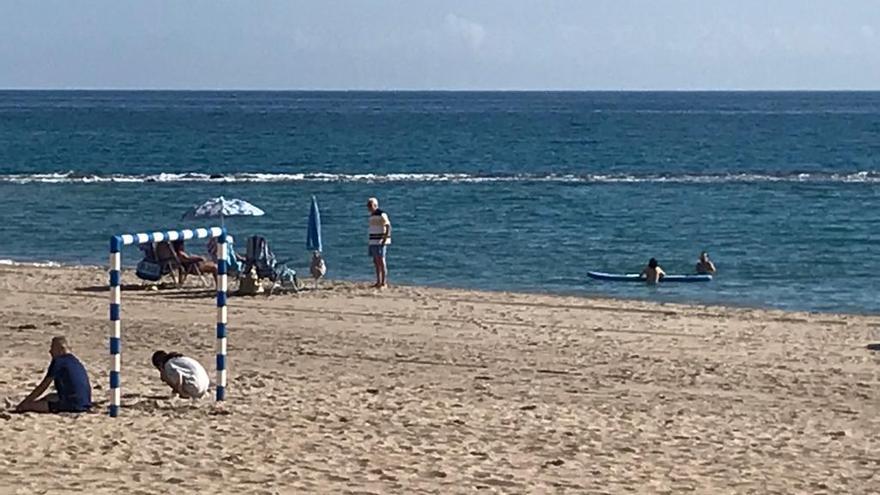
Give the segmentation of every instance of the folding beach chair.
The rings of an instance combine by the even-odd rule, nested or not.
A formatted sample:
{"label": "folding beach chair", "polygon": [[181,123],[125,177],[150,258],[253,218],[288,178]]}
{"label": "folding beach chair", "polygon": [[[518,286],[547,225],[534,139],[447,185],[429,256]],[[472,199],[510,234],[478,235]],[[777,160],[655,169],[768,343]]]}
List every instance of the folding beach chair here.
{"label": "folding beach chair", "polygon": [[181,261],[171,243],[167,241],[145,244],[139,246],[145,257],[137,264],[136,275],[143,280],[154,282],[159,282],[164,277],[170,275],[175,286],[179,288],[183,285],[187,274],[193,273],[198,275],[204,286],[210,286],[199,269],[197,262],[185,262]]}
{"label": "folding beach chair", "polygon": [[273,282],[272,291],[279,288],[283,290],[298,290],[298,283],[295,271],[284,264],[278,262],[266,239],[260,236],[253,236],[248,239],[246,255],[244,265],[241,273],[248,274],[253,268],[260,280],[267,279]]}
{"label": "folding beach chair", "polygon": [[[138,245],[143,254],[143,258],[137,265],[135,273],[137,277],[148,282],[160,282],[162,278],[168,275],[174,276],[169,265],[160,261],[157,256],[154,243]],[[177,285],[176,278],[173,282]]]}

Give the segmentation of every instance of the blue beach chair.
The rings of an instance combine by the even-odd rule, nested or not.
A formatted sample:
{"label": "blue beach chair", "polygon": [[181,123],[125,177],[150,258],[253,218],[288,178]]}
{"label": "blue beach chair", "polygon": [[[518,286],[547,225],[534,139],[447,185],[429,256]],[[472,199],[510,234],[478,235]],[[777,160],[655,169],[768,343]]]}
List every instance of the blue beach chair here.
{"label": "blue beach chair", "polygon": [[175,286],[182,287],[188,273],[194,274],[200,277],[203,284],[207,284],[198,267],[198,262],[185,262],[180,259],[171,243],[167,241],[141,244],[139,248],[143,254],[142,260],[138,263],[135,273],[138,278],[150,282],[159,282],[165,277],[170,275]]}
{"label": "blue beach chair", "polygon": [[274,290],[279,288],[294,291],[298,291],[298,283],[295,270],[288,267],[282,262],[278,262],[266,239],[260,236],[253,236],[248,239],[245,261],[241,273],[246,274],[253,269],[260,280],[267,279],[273,282],[273,287],[270,293]]}

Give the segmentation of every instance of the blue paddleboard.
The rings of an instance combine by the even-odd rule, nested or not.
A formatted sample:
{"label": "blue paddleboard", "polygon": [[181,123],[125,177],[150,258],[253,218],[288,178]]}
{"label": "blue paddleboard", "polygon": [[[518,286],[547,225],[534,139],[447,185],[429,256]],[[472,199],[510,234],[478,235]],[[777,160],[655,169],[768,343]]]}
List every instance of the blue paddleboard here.
{"label": "blue paddleboard", "polygon": [[[637,274],[614,274],[601,272],[589,271],[586,275],[593,279],[606,281],[621,282],[639,282],[644,283],[646,280]],[[702,275],[697,274],[693,275],[666,275],[659,281],[663,283],[672,282],[687,283],[704,282],[708,282],[712,280],[712,275]]]}

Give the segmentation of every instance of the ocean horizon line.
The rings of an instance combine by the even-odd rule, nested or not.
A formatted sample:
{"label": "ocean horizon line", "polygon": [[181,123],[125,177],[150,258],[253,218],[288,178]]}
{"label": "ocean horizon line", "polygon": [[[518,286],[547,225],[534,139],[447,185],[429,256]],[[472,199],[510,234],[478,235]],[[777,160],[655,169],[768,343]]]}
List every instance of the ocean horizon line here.
{"label": "ocean horizon line", "polygon": [[135,92],[152,93],[331,93],[508,93],[516,94],[529,93],[566,93],[570,94],[587,93],[632,93],[657,94],[668,93],[711,94],[732,93],[755,94],[769,94],[804,93],[813,94],[830,93],[880,93],[880,87],[876,88],[594,88],[590,89],[580,88],[208,88],[126,87],[0,87],[0,92],[57,92],[80,93],[84,92],[129,93]]}

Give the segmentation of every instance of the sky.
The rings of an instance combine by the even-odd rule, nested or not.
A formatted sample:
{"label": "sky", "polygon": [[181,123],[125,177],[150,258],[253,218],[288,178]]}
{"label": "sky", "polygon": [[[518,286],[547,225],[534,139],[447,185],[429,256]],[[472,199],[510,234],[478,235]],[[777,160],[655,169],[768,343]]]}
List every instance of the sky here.
{"label": "sky", "polygon": [[219,89],[658,90],[880,89],[880,1],[874,0],[678,0],[435,0],[239,0],[0,0],[0,88],[82,89]]}

